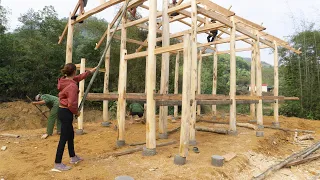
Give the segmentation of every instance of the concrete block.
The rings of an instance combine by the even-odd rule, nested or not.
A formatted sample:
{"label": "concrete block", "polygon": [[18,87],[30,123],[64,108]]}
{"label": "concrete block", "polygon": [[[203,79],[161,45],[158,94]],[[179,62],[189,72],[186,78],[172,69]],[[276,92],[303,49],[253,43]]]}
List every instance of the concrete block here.
{"label": "concrete block", "polygon": [[197,144],[196,140],[189,140],[189,145],[192,146],[196,146]]}
{"label": "concrete block", "polygon": [[77,134],[75,135],[83,135],[84,134],[84,130],[82,129],[76,129],[75,133]]}
{"label": "concrete block", "polygon": [[278,122],[272,122],[272,126],[278,128],[280,127],[280,123]]}
{"label": "concrete block", "polygon": [[129,176],[118,176],[114,179],[117,180],[133,180],[135,179]]}
{"label": "concrete block", "polygon": [[217,155],[213,155],[211,158],[211,164],[214,166],[218,167],[222,167],[224,163],[224,157]]}
{"label": "concrete block", "polygon": [[256,137],[264,137],[264,132],[262,131],[256,131]]}
{"label": "concrete block", "polygon": [[145,156],[152,156],[156,155],[156,148],[152,149],[149,149],[145,147],[143,147],[142,155]]}
{"label": "concrete block", "polygon": [[250,123],[257,123],[257,120],[251,120],[247,121]]}
{"label": "concrete block", "polygon": [[159,134],[159,139],[168,139],[168,134],[166,133],[162,134]]}
{"label": "concrete block", "polygon": [[229,130],[228,131],[228,135],[237,136],[238,134],[238,132],[237,131]]}
{"label": "concrete block", "polygon": [[123,140],[117,140],[116,143],[117,147],[121,147],[125,146],[125,141]]}
{"label": "concrete block", "polygon": [[174,164],[179,165],[184,165],[186,162],[186,157],[183,157],[179,155],[175,155],[174,160]]}
{"label": "concrete block", "polygon": [[100,124],[104,127],[110,127],[111,123],[112,122],[105,121],[107,122],[103,122]]}

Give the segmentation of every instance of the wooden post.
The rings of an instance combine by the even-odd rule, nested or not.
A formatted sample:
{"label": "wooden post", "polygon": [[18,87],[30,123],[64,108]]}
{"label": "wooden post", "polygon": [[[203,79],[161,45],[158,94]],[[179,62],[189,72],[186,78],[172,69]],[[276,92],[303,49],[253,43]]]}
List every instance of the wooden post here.
{"label": "wooden post", "polygon": [[[83,80],[79,82],[79,88],[78,101],[78,105],[80,105],[82,99],[84,94],[84,90],[85,80]],[[83,131],[83,106],[80,111],[80,115],[77,120],[78,120],[78,129],[79,131]],[[86,61],[83,57],[81,60],[80,70],[80,74],[85,72],[85,63]]]}
{"label": "wooden post", "polygon": [[68,24],[67,42],[66,49],[66,64],[68,63],[72,63],[72,59],[73,47],[73,36],[74,26],[72,25],[73,21],[72,19],[71,21],[71,12],[70,14]]}
{"label": "wooden post", "polygon": [[[106,53],[105,58],[105,69],[104,84],[104,88],[103,93],[107,94],[108,92],[109,94],[109,78],[110,60],[110,52],[111,46],[110,46]],[[109,123],[109,115],[108,104],[108,100],[104,100],[103,103],[103,121]],[[107,42],[111,41],[110,40],[110,27],[108,24],[107,31]]]}
{"label": "wooden post", "polygon": [[126,96],[125,98],[126,91],[127,71],[127,62],[124,57],[127,53],[126,48],[126,44],[127,32],[125,26],[127,20],[126,13],[122,18],[121,34],[120,55],[119,75],[118,90],[119,95],[118,100],[117,110],[118,130],[118,135],[117,146],[121,147],[125,145],[125,125],[126,105]]}
{"label": "wooden post", "polygon": [[[162,54],[162,63],[161,72],[160,93],[162,94],[168,94],[169,78],[169,59],[170,55],[169,52]],[[169,4],[168,0],[163,0],[163,4],[162,9],[163,7],[162,14],[162,46],[165,47],[170,45],[169,30],[169,21],[168,8]],[[168,106],[161,106],[159,112],[159,138],[162,139],[166,139],[168,138],[167,131],[167,124],[168,110]]]}
{"label": "wooden post", "polygon": [[[255,48],[253,47],[251,55],[251,82],[250,89],[251,87],[250,96],[255,96],[256,94],[256,59]],[[256,107],[255,103],[251,104],[250,105],[250,117],[253,119],[251,120],[256,120]]]}
{"label": "wooden post", "polygon": [[[259,39],[260,39],[258,30],[257,32],[256,30],[257,41],[255,41],[255,51],[256,59],[255,57],[256,63],[256,95],[258,96],[262,96],[262,74],[260,54],[260,44]],[[258,130],[262,130],[263,126],[263,109],[262,100],[259,100],[259,102],[257,105],[257,118]],[[263,133],[262,131],[261,133]],[[261,136],[260,134],[259,136]]]}
{"label": "wooden post", "polygon": [[[275,45],[274,54],[274,91],[274,96],[278,96],[279,94],[279,87],[278,70],[278,46],[276,41],[274,41],[274,47]],[[279,101],[280,100],[276,99],[274,105],[274,123],[273,121],[274,126],[278,127],[280,126],[279,121]]]}
{"label": "wooden post", "polygon": [[191,66],[192,62],[191,57],[191,52],[190,54],[191,48],[190,35],[188,34],[184,36],[184,44],[183,59],[184,57],[183,64],[183,74],[182,105],[181,122],[180,139],[179,154],[175,156],[174,160],[174,164],[181,165],[185,164],[187,155],[188,155],[189,137],[189,131],[190,127],[189,124],[191,120],[191,114],[192,114],[190,105],[191,95],[190,97],[191,91]]}
{"label": "wooden post", "polygon": [[[217,70],[218,72],[217,67],[218,56],[217,54],[218,50],[216,45],[215,50],[213,54],[213,83],[212,94],[215,95],[216,95],[217,89]],[[212,105],[212,112],[214,116],[218,116],[217,115],[216,105]]]}
{"label": "wooden post", "polygon": [[[202,65],[202,53],[200,50],[199,55],[198,67],[197,84],[197,94],[201,94],[201,81]],[[201,115],[201,105],[197,105],[197,115]]]}
{"label": "wooden post", "polygon": [[[175,81],[174,86],[174,94],[178,94],[179,80],[179,51],[176,56],[175,67],[175,76],[174,83]],[[178,116],[178,106],[174,106],[174,117],[177,118]]]}
{"label": "wooden post", "polygon": [[196,129],[195,131],[196,117],[196,104],[195,96],[197,88],[197,39],[197,6],[196,1],[191,1],[191,51],[192,55],[191,56],[192,64],[191,69],[192,67],[191,74],[191,94],[192,106],[191,111],[190,132],[190,142],[189,140],[190,145],[196,145],[196,139],[195,135]]}
{"label": "wooden post", "polygon": [[156,154],[156,128],[155,105],[155,101],[153,97],[154,92],[156,85],[156,57],[154,53],[154,52],[156,45],[156,31],[157,25],[156,21],[157,15],[157,0],[149,0],[149,22],[148,29],[149,27],[148,40],[148,66],[147,70],[148,74],[146,74],[147,78],[147,95],[146,93],[147,98],[146,99],[147,105],[146,128],[146,149],[145,147],[142,153],[145,156],[152,156]]}
{"label": "wooden post", "polygon": [[236,134],[237,133],[236,128],[236,102],[235,98],[236,94],[236,59],[235,44],[236,28],[235,23],[234,16],[231,16],[230,19],[232,23],[233,27],[232,26],[231,30],[230,39],[231,37],[230,44],[230,99],[232,103],[230,106],[230,130],[232,134]]}

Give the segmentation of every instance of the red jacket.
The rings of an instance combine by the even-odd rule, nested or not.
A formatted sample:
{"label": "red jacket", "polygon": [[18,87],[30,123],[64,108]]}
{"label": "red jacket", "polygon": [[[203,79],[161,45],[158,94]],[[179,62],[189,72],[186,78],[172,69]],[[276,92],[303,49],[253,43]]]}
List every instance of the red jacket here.
{"label": "red jacket", "polygon": [[80,81],[84,79],[89,75],[91,74],[90,71],[86,71],[86,72],[81,74],[74,77],[73,80],[62,77],[58,79],[58,90],[60,91],[59,94],[59,101],[60,105],[67,107],[73,114],[77,114],[78,112],[78,94],[79,92],[77,84]]}

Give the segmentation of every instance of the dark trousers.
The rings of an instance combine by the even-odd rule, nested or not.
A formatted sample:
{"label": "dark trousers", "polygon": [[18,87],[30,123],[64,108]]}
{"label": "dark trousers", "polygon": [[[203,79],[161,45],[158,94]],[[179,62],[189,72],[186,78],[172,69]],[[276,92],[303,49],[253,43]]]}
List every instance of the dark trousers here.
{"label": "dark trousers", "polygon": [[145,113],[141,112],[130,112],[130,115],[133,116],[138,115],[140,118],[144,116],[142,115]]}
{"label": "dark trousers", "polygon": [[61,133],[60,138],[57,149],[55,163],[61,163],[64,151],[65,145],[68,141],[68,150],[70,158],[75,156],[74,147],[74,132],[72,123],[73,119],[73,115],[69,109],[63,108],[59,108],[58,113],[58,118],[60,119],[61,123]]}

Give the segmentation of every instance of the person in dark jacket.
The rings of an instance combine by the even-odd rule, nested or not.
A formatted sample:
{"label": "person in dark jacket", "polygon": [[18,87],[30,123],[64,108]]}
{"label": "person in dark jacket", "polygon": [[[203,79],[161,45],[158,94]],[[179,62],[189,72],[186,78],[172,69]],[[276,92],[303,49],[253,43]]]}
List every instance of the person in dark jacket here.
{"label": "person in dark jacket", "polygon": [[[209,36],[208,34],[207,39],[208,43],[211,42],[213,42],[218,34],[218,30],[211,30]],[[212,23],[216,23],[216,21],[212,19],[211,22]]]}
{"label": "person in dark jacket", "polygon": [[59,104],[58,117],[61,122],[61,133],[60,138],[57,149],[54,169],[62,171],[70,170],[72,167],[67,166],[62,163],[62,159],[65,146],[66,143],[68,143],[68,148],[70,159],[71,157],[70,163],[75,164],[83,160],[83,159],[76,155],[74,149],[74,132],[72,123],[73,119],[73,114],[78,116],[81,114],[78,110],[78,88],[77,83],[82,80],[86,78],[96,70],[96,68],[76,76],[76,66],[71,63],[67,63],[61,71],[65,77],[59,78],[58,82],[59,98]]}

